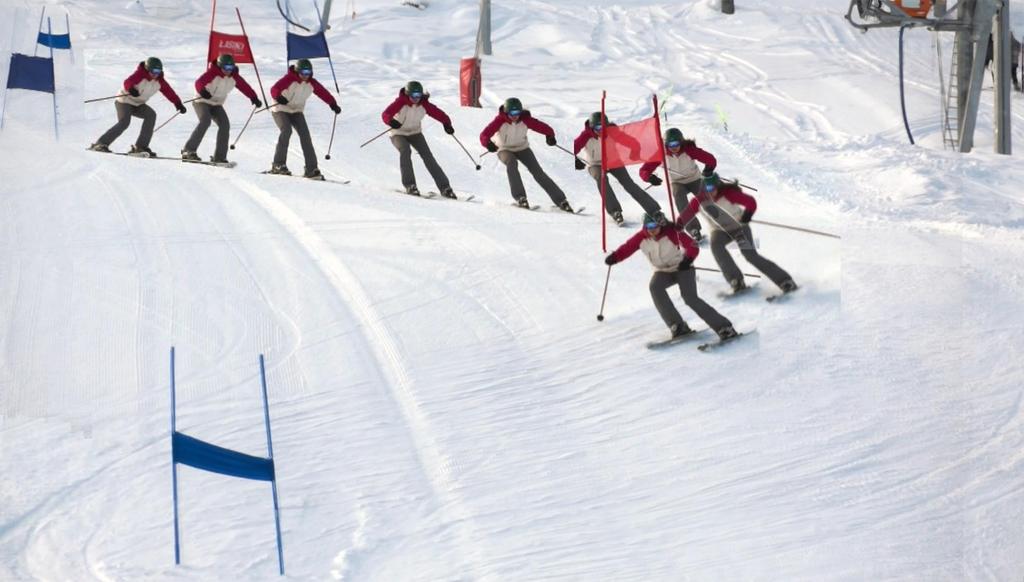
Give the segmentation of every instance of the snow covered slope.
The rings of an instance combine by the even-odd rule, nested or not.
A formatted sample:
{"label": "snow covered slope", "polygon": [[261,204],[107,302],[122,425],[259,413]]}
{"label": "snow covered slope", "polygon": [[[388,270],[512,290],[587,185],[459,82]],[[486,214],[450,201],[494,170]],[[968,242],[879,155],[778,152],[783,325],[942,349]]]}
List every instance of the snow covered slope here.
{"label": "snow covered slope", "polygon": [[[205,60],[209,6],[204,0],[69,1],[76,57],[57,56],[62,139],[53,140],[49,95],[10,92],[0,153],[0,580],[277,579],[270,487],[181,468],[183,565],[173,566],[167,350],[177,346],[178,429],[257,456],[265,453],[256,355],[266,355],[287,578],[358,581],[629,580],[1018,580],[1024,572],[1024,413],[1022,409],[1024,164],[991,152],[991,102],[983,103],[975,153],[961,155],[942,150],[934,40],[924,31],[908,32],[908,107],[918,146],[907,146],[898,106],[896,31],[858,32],[843,21],[841,2],[740,2],[730,18],[712,2],[537,0],[494,4],[494,56],[484,60],[484,110],[458,108],[457,59],[473,53],[477,2],[436,0],[420,11],[391,0],[361,0],[353,20],[336,0],[330,38],[343,108],[326,174],[350,185],[266,176],[278,130],[264,113],[256,117],[232,154],[234,171],[84,152],[114,120],[111,104],[82,105],[82,99],[111,95],[140,59],[160,55],[169,80],[185,99]],[[621,122],[650,115],[650,94],[662,96],[668,120],[718,157],[720,170],[758,188],[759,219],[838,233],[841,241],[763,226],[754,228],[763,253],[791,271],[803,289],[789,301],[768,305],[769,281],[743,299],[720,301],[725,284],[715,273],[700,274],[700,293],[753,337],[708,355],[684,345],[655,353],[643,345],[666,334],[647,293],[650,269],[639,256],[613,269],[603,324],[595,321],[605,277],[597,190],[564,153],[532,139],[538,158],[585,216],[551,212],[545,195],[527,178],[530,196],[545,212],[512,209],[502,166],[490,155],[477,173],[457,143],[428,121],[425,133],[458,192],[476,194],[475,202],[455,203],[398,196],[397,154],[385,139],[358,148],[381,129],[380,110],[413,77],[452,115],[459,139],[478,155],[477,135],[504,97],[516,95],[568,145],[607,89],[609,116]],[[266,86],[285,70],[283,25],[272,2],[241,5]],[[40,4],[7,0],[0,9],[3,49],[29,52]],[[195,123],[191,112],[157,132],[152,148],[175,156]],[[315,99],[307,110],[319,155],[325,155],[333,115]],[[244,98],[229,99],[234,137],[250,110]],[[1024,148],[1024,102],[1014,96],[1014,140]],[[236,32],[229,6],[220,7],[218,29]],[[138,130],[138,121],[113,147],[125,151]],[[164,121],[174,111],[159,95],[152,102]],[[619,193],[634,224],[642,211]],[[615,228],[608,241],[618,246],[631,232]],[[212,154],[212,130],[199,153]],[[715,266],[707,249],[696,264]],[[1019,29],[1024,7],[1013,1]]]}

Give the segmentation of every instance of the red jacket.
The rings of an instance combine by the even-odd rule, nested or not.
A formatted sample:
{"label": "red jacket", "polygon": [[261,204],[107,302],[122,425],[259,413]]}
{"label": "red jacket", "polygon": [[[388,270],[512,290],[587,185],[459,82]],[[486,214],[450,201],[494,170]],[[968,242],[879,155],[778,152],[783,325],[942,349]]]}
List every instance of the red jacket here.
{"label": "red jacket", "polygon": [[480,135],[480,142],[485,148],[494,136],[504,124],[522,123],[531,130],[538,132],[546,136],[554,136],[555,132],[549,125],[532,117],[529,111],[524,110],[516,123],[507,116],[503,106],[499,106],[498,113],[495,117],[484,129]]}
{"label": "red jacket", "polygon": [[[757,209],[757,204],[755,199],[751,195],[744,193],[736,184],[723,184],[719,185],[717,192],[712,201],[716,203],[724,199],[733,205],[743,208],[743,213],[753,216]],[[702,191],[698,196],[691,199],[686,209],[677,219],[677,224],[686,224],[691,219],[700,211],[701,203],[700,198],[707,196]]]}
{"label": "red jacket", "polygon": [[[331,107],[338,106],[335,99],[312,75],[306,81],[299,75],[294,66],[290,66],[288,72],[273,85],[270,91],[272,99],[276,99],[283,94],[289,100],[289,104],[283,106],[279,104],[273,105],[273,110],[291,113],[302,111],[305,101],[309,94],[305,88],[308,84],[314,94]],[[287,95],[292,93],[292,99]]]}
{"label": "red jacket", "polygon": [[451,125],[450,117],[446,113],[436,106],[429,102],[429,95],[425,93],[418,103],[413,101],[406,93],[403,87],[394,101],[389,105],[385,109],[382,113],[382,120],[387,125],[401,109],[406,106],[411,108],[422,106],[425,113],[444,125]]}
{"label": "red jacket", "polygon": [[[717,160],[712,154],[694,145],[685,142],[678,155],[686,155],[696,161],[703,163],[705,171],[714,171],[717,165]],[[653,172],[661,165],[660,162],[649,162],[642,165],[639,171],[639,175],[642,180],[646,181]],[[677,155],[666,150],[666,158]],[[672,177],[670,174],[670,182]]]}
{"label": "red jacket", "polygon": [[166,81],[162,73],[155,79],[151,79],[144,62],[140,62],[134,72],[124,80],[123,84],[124,92],[127,93],[134,87],[144,82],[151,82],[156,81],[159,85],[159,92],[164,95],[166,99],[178,107],[183,106],[180,98]]}
{"label": "red jacket", "polygon": [[257,98],[257,94],[239,73],[237,68],[230,73],[226,73],[217,65],[213,63],[195,82],[195,88],[197,93],[206,88],[213,80],[219,76],[232,78],[235,83],[235,87],[244,95],[251,100]]}

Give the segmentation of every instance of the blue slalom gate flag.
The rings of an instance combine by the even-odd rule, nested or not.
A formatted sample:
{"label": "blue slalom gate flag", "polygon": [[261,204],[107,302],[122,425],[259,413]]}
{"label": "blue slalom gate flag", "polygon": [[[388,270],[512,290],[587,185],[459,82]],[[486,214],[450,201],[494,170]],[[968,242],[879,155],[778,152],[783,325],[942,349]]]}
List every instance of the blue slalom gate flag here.
{"label": "blue slalom gate flag", "polygon": [[51,34],[44,32],[38,32],[37,44],[56,49],[71,50],[71,41],[70,34]]}
{"label": "blue slalom gate flag", "polygon": [[304,58],[330,58],[329,50],[325,36],[325,33],[322,31],[310,36],[305,36],[290,32],[287,32],[287,56],[288,60],[294,60]]}
{"label": "blue slalom gate flag", "polygon": [[30,56],[14,52],[11,56],[9,75],[7,85],[7,89],[23,89],[39,91],[49,93],[55,93],[54,67],[52,58]]}

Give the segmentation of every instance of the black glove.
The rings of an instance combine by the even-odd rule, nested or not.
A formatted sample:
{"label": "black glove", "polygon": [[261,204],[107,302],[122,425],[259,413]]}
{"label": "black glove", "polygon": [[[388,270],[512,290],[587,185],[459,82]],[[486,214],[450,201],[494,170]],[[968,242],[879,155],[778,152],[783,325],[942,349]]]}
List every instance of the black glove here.
{"label": "black glove", "polygon": [[450,125],[444,125],[444,130],[447,134],[452,135],[456,132],[453,126],[449,124]]}
{"label": "black glove", "polygon": [[743,213],[739,220],[743,224],[748,224],[752,218],[753,212],[747,208]]}
{"label": "black glove", "polygon": [[497,152],[498,148],[494,143],[493,141],[488,141],[486,148],[489,152],[493,152],[491,153]]}
{"label": "black glove", "polygon": [[658,175],[652,174],[645,180],[650,184],[654,186],[660,186],[663,182]]}
{"label": "black glove", "polygon": [[287,105],[288,103],[288,99],[283,96],[279,96],[275,98],[276,102],[281,105]]}
{"label": "black glove", "polygon": [[133,96],[134,97],[139,97],[140,93],[137,88],[133,87],[128,90],[129,95]]}
{"label": "black glove", "polygon": [[185,114],[187,111],[186,107],[181,103],[176,104],[177,111],[181,114]]}
{"label": "black glove", "polygon": [[715,172],[715,168],[711,166],[705,166],[702,172],[703,177],[708,177],[714,174]]}
{"label": "black glove", "polygon": [[678,270],[683,271],[688,270],[692,268],[693,259],[687,256],[684,256],[683,260],[679,263]]}
{"label": "black glove", "polygon": [[615,256],[614,252],[610,254],[604,259],[605,264],[609,266],[611,266],[617,263],[618,262]]}
{"label": "black glove", "polygon": [[392,118],[388,123],[389,126],[394,129],[398,129],[401,128],[402,124],[398,121]]}
{"label": "black glove", "polygon": [[199,91],[199,95],[203,98],[205,99],[209,99],[212,97],[211,93],[204,88]]}
{"label": "black glove", "polygon": [[330,105],[330,109],[336,114],[334,115],[338,115],[342,112],[340,106],[335,103],[335,104]]}
{"label": "black glove", "polygon": [[575,169],[578,170],[583,170],[586,168],[586,164],[581,160],[577,157],[576,159],[575,157]]}
{"label": "black glove", "polygon": [[554,135],[548,135],[550,136],[546,136],[546,142],[548,146],[555,146],[556,144],[556,139]]}
{"label": "black glove", "polygon": [[258,98],[255,97],[251,99],[251,102],[254,107],[258,108],[262,107],[262,101]]}

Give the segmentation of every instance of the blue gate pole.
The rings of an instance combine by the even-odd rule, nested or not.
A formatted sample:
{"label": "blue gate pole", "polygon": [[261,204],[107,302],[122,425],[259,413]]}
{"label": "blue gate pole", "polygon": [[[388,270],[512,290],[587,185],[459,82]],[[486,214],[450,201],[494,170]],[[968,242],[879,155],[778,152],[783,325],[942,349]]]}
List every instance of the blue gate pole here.
{"label": "blue gate pole", "polygon": [[[265,422],[267,438],[268,455],[272,463],[273,461],[273,454],[267,390],[264,361],[264,357],[261,353],[259,358],[261,385],[265,416]],[[283,550],[280,523],[278,499],[276,483],[276,465],[274,471],[274,477],[272,480],[272,490],[279,563],[279,571],[280,575],[284,575],[283,555]]]}
{"label": "blue gate pole", "polygon": [[70,26],[69,13],[66,13],[66,28],[68,36],[69,42],[69,51],[71,59],[71,63],[73,64],[75,63],[74,56],[74,46],[71,40]]}
{"label": "blue gate pole", "polygon": [[53,51],[52,32],[52,20],[47,16],[48,32],[51,40],[48,44],[50,49],[51,71],[54,75],[54,90],[52,95],[53,99],[54,120],[55,136],[58,142],[59,140],[59,132],[57,110],[56,90],[55,69],[55,64]]}
{"label": "blue gate pole", "polygon": [[[37,56],[38,46],[38,34],[41,33],[42,29],[43,20],[45,15],[45,5],[41,11],[40,21],[38,28],[36,42],[34,48],[34,52],[33,56]],[[13,43],[12,45],[12,51],[13,49]]]}
{"label": "blue gate pole", "polygon": [[176,405],[175,382],[175,349],[172,345],[170,353],[170,374],[171,396],[171,424],[172,446],[172,476],[173,498],[174,522],[174,536],[175,564],[180,566],[179,524],[178,504],[177,475],[173,446],[174,436],[176,432]]}

